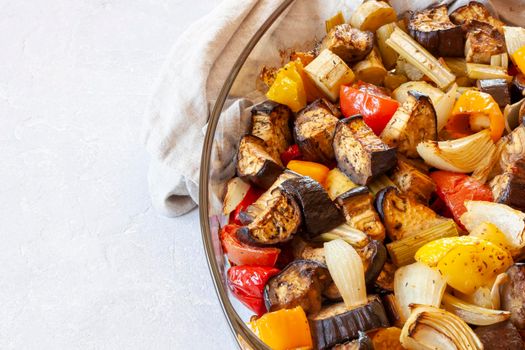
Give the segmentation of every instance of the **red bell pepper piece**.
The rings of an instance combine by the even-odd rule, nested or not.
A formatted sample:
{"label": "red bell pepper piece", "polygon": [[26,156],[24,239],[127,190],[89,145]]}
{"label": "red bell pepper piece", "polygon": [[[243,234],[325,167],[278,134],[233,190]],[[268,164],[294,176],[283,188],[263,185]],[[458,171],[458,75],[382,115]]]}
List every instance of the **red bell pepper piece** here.
{"label": "red bell pepper piece", "polygon": [[349,117],[358,114],[362,115],[365,122],[374,132],[376,135],[380,135],[383,130],[394,114],[399,106],[398,101],[394,100],[379,88],[372,84],[368,84],[363,82],[359,82],[351,86],[341,86],[340,93],[340,105],[342,113],[345,117]]}
{"label": "red bell pepper piece", "polygon": [[238,265],[265,266],[274,267],[280,253],[280,249],[272,247],[264,248],[251,246],[240,241],[237,237],[236,232],[239,226],[230,224],[221,229],[220,236],[224,252],[228,256],[228,260],[233,264]]}
{"label": "red bell pepper piece", "polygon": [[289,146],[285,151],[281,153],[280,157],[283,164],[286,167],[290,161],[295,160],[302,160],[302,154],[298,145],[296,144],[292,144],[294,145]]}
{"label": "red bell pepper piece", "polygon": [[230,215],[229,222],[230,224],[243,225],[239,217],[239,214],[244,211],[260,197],[264,191],[255,187],[251,186],[241,202],[237,206],[234,211]]}
{"label": "red bell pepper piece", "polygon": [[232,293],[246,306],[260,316],[267,312],[263,297],[264,289],[268,279],[280,272],[278,269],[270,267],[250,266],[236,266],[230,268],[227,274],[229,287]]}
{"label": "red bell pepper piece", "polygon": [[461,215],[466,212],[466,208],[464,202],[468,200],[493,201],[493,196],[489,187],[469,176],[457,173],[445,171],[437,171],[430,174],[437,187],[436,192],[440,199],[445,202],[448,208],[452,213],[455,221],[462,227],[460,220]]}

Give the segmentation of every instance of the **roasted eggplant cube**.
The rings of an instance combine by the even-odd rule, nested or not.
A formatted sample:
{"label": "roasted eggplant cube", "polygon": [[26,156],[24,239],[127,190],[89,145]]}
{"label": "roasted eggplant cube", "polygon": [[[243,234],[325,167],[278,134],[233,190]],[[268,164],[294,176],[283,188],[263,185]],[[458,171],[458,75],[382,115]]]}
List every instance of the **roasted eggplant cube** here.
{"label": "roasted eggplant cube", "polygon": [[503,32],[504,23],[493,17],[485,6],[479,2],[474,1],[470,1],[468,5],[462,6],[460,7],[450,14],[450,18],[453,23],[461,25],[468,27],[473,21],[477,21],[481,22],[486,23],[497,29],[498,31]]}
{"label": "roasted eggplant cube", "polygon": [[502,309],[511,312],[510,321],[520,330],[525,330],[525,263],[516,263],[507,270],[508,281],[500,287],[501,303]]}
{"label": "roasted eggplant cube", "polygon": [[490,183],[495,202],[505,204],[521,211],[525,211],[525,159],[523,158],[514,161],[512,166],[507,167],[507,170],[502,174],[495,177]]}
{"label": "roasted eggplant cube", "polygon": [[327,193],[318,182],[308,177],[298,177],[283,182],[280,186],[284,192],[294,198],[300,206],[304,223],[304,233],[309,240],[318,235],[329,231],[345,222],[344,216],[333,202],[332,202]]}
{"label": "roasted eggplant cube", "polygon": [[424,230],[436,225],[444,222],[449,219],[440,216],[428,207],[412,198],[399,192],[395,187],[389,187],[379,192],[376,197],[376,207],[381,218],[385,226],[386,232],[390,239],[393,241],[415,235]]}
{"label": "roasted eggplant cube", "polygon": [[412,13],[409,16],[407,27],[409,34],[432,54],[439,57],[445,57],[462,56],[464,49],[464,34],[461,26],[453,24],[449,19],[447,7],[443,5]]}
{"label": "roasted eggplant cube", "polygon": [[265,288],[264,297],[266,306],[269,311],[274,311],[282,309],[288,309],[301,306],[307,314],[316,313],[320,311],[322,303],[322,291],[332,283],[332,279],[326,266],[311,260],[296,260],[291,263],[277,275],[271,278],[267,283]]}
{"label": "roasted eggplant cube", "polygon": [[313,102],[299,113],[294,124],[294,133],[295,141],[299,147],[305,160],[327,164],[334,160],[334,153],[332,144],[336,125],[339,119],[340,113],[334,105],[325,99],[320,99]]}
{"label": "roasted eggplant cube", "polygon": [[506,47],[504,37],[500,32],[489,24],[477,21],[472,21],[469,27],[466,38],[465,49],[464,55],[465,53],[466,62],[485,64],[490,64],[491,56],[501,54],[506,52]]}
{"label": "roasted eggplant cube", "polygon": [[394,167],[396,163],[396,150],[388,146],[378,137],[373,133],[372,129],[364,123],[362,116],[356,116],[340,120],[337,124],[333,143],[335,155],[339,169],[345,173],[354,182],[360,185],[368,185],[373,179]]}
{"label": "roasted eggplant cube", "polygon": [[363,332],[359,332],[359,338],[349,342],[343,344],[339,344],[333,347],[332,350],[374,350],[374,347],[371,339]]}
{"label": "roasted eggplant cube", "polygon": [[348,191],[337,197],[336,202],[342,210],[347,222],[353,227],[367,234],[373,239],[381,241],[385,239],[385,229],[377,212],[374,207],[374,196],[369,191],[367,187],[361,186]]}
{"label": "roasted eggplant cube", "polygon": [[280,164],[280,155],[289,147],[293,140],[290,125],[292,114],[291,110],[286,106],[271,101],[267,101],[256,106],[252,110],[252,127],[251,134],[264,140],[267,152]]}
{"label": "roasted eggplant cube", "polygon": [[301,211],[299,205],[294,198],[280,189],[281,188],[277,188],[272,191],[272,198],[269,202],[267,207],[263,209],[251,223],[238,229],[237,234],[238,238],[245,243],[257,245],[268,245],[285,242],[291,239],[293,235],[298,229],[301,223]]}
{"label": "roasted eggplant cube", "polygon": [[401,192],[402,192],[427,205],[432,195],[436,188],[436,185],[431,178],[407,162],[400,159],[398,159],[397,165],[390,176],[391,179]]}
{"label": "roasted eggplant cube", "polygon": [[365,272],[365,281],[368,286],[375,282],[381,271],[387,259],[387,251],[385,246],[381,242],[376,240],[372,240],[368,245],[363,248],[356,250],[362,259]]}
{"label": "roasted eggplant cube", "polygon": [[366,332],[372,330],[390,326],[381,300],[376,296],[370,296],[367,305],[350,310],[347,309],[344,303],[333,304],[325,307],[317,314],[309,318],[310,327],[314,343],[314,348],[319,350],[330,349],[336,345],[359,338],[359,331]]}
{"label": "roasted eggplant cube", "polygon": [[485,79],[477,81],[477,86],[480,91],[486,93],[490,94],[498,104],[502,110],[507,105],[511,103],[511,101],[509,85],[505,79]]}
{"label": "roasted eggplant cube", "polygon": [[477,327],[474,331],[484,346],[484,349],[491,350],[525,350],[525,346],[520,334],[514,325],[510,321],[506,321],[487,326]]}
{"label": "roasted eggplant cube", "polygon": [[237,172],[238,176],[264,189],[268,189],[283,171],[285,169],[279,164],[280,162],[272,157],[266,150],[264,141],[257,137],[250,135],[246,135],[241,140],[239,144],[237,159]]}
{"label": "roasted eggplant cube", "polygon": [[374,34],[369,31],[364,31],[354,28],[348,24],[343,24],[333,27],[319,45],[318,50],[320,52],[325,49],[328,49],[345,61],[349,65],[363,59],[372,51],[374,44]]}
{"label": "roasted eggplant cube", "polygon": [[410,91],[406,100],[398,109],[394,114],[381,134],[381,138],[388,146],[397,148],[397,152],[411,158],[418,158],[417,145],[421,142],[429,140],[437,141],[437,117],[432,103],[429,97],[418,93],[414,91]]}

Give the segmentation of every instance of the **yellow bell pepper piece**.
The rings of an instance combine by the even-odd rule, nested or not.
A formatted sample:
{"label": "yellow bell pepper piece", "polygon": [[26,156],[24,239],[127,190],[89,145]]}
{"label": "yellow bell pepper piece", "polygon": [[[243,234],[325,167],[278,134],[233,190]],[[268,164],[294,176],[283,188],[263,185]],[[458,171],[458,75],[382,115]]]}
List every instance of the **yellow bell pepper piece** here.
{"label": "yellow bell pepper piece", "polygon": [[521,73],[525,74],[525,46],[522,46],[522,47],[515,51],[512,55],[513,62],[516,64]]}
{"label": "yellow bell pepper piece", "polygon": [[506,236],[503,232],[499,230],[497,226],[488,222],[484,222],[486,223],[482,223],[476,227],[470,232],[469,236],[475,237],[486,240],[495,244],[509,252],[512,253],[512,248]]}
{"label": "yellow bell pepper piece", "polygon": [[514,263],[509,252],[501,248],[497,245],[491,242],[472,236],[463,236],[461,237],[452,237],[439,239],[429,243],[420,248],[416,254],[415,260],[424,263],[431,267],[436,267],[445,278],[450,286],[459,291],[466,294],[472,294],[478,287],[490,285],[498,274],[503,272]]}
{"label": "yellow bell pepper piece", "polygon": [[313,345],[308,320],[304,311],[300,306],[293,309],[284,309],[268,313],[256,320],[249,322],[249,326],[254,333],[266,344],[273,350],[288,350],[300,348],[311,349]]}
{"label": "yellow bell pepper piece", "polygon": [[490,130],[492,140],[496,142],[500,139],[504,131],[505,125],[505,120],[500,108],[491,95],[489,94],[474,90],[468,90],[459,97],[454,106],[450,117],[444,129],[453,137],[458,138],[468,136],[484,129]]}
{"label": "yellow bell pepper piece", "polygon": [[329,168],[322,164],[317,163],[308,161],[293,160],[288,163],[287,168],[300,174],[304,176],[308,176],[315,180],[321,184],[324,185],[329,172]]}
{"label": "yellow bell pepper piece", "polygon": [[306,92],[302,77],[302,64],[298,61],[292,61],[287,64],[277,72],[275,80],[266,95],[269,100],[288,106],[293,112],[297,112],[306,106],[307,100]]}

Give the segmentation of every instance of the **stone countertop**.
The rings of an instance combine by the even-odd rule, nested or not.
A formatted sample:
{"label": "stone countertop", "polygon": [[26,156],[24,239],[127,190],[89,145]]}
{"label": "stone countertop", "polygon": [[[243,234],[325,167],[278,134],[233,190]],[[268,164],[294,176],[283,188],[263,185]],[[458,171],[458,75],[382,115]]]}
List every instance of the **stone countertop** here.
{"label": "stone countertop", "polygon": [[235,345],[217,300],[203,254],[197,211],[176,220],[159,217],[150,206],[146,178],[148,158],[140,142],[143,113],[153,82],[175,39],[193,21],[212,9],[220,0],[91,0],[70,1],[64,0],[26,1],[5,0],[0,6],[0,110],[0,191],[1,195],[0,246],[0,349],[234,349]]}

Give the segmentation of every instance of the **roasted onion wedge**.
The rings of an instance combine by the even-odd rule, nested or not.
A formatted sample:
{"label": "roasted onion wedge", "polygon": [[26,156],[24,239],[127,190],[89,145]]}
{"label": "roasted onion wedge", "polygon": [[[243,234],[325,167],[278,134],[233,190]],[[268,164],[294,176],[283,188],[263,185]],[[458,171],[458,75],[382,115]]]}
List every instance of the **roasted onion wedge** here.
{"label": "roasted onion wedge", "polygon": [[501,310],[495,310],[482,307],[468,303],[446,292],[443,296],[442,302],[444,309],[456,315],[469,324],[481,326],[489,325],[505,321],[510,317],[510,312]]}

